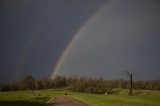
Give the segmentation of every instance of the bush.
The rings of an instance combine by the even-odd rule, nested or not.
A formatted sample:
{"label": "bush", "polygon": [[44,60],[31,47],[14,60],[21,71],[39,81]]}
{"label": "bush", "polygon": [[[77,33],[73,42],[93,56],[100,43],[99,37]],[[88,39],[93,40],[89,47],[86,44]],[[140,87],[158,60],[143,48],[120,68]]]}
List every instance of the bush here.
{"label": "bush", "polygon": [[72,91],[79,92],[87,93],[102,94],[106,93],[110,94],[114,92],[112,90],[113,88],[112,87],[108,85],[105,81],[101,80],[90,79],[86,78],[80,78],[82,79],[78,80],[77,81],[74,85],[73,83],[72,90]]}

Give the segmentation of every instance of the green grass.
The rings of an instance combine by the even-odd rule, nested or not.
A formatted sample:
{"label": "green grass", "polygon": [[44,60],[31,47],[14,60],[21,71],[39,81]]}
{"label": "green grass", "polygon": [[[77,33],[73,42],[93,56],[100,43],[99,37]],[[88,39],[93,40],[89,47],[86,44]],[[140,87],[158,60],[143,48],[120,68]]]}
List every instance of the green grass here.
{"label": "green grass", "polygon": [[37,90],[33,91],[14,91],[4,92],[0,92],[0,106],[12,106],[10,105],[15,106],[45,106],[47,101],[53,97],[58,96],[63,94],[64,90],[63,91],[61,90],[62,91],[58,90]]}
{"label": "green grass", "polygon": [[134,92],[134,96],[128,96],[128,90],[120,90],[116,89],[114,94],[106,95],[87,94],[85,92],[84,94],[78,93],[72,93],[71,95],[72,97],[80,100],[89,104],[93,106],[160,106],[160,91],[156,91],[142,90],[135,90]]}
{"label": "green grass", "polygon": [[70,92],[66,90],[62,89],[56,89],[52,90],[36,90],[32,92],[33,91],[16,91],[4,92],[0,92],[0,106],[45,106],[49,104],[45,103],[50,99],[55,97],[58,96],[64,95],[67,91],[68,95],[66,95],[75,98],[93,106],[160,106],[160,91],[141,90],[134,90],[134,96],[128,96],[128,90],[124,90],[118,89],[114,90],[114,94],[104,95],[91,94],[83,93]]}

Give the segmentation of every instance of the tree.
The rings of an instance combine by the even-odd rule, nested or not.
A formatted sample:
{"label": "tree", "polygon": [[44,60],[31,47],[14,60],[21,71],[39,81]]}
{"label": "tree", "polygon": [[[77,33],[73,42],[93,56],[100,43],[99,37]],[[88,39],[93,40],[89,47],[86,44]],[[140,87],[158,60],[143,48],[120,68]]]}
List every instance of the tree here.
{"label": "tree", "polygon": [[133,95],[133,75],[137,74],[139,72],[137,71],[133,73],[132,71],[130,72],[126,70],[125,70],[123,74],[127,77],[130,78],[130,84],[129,95]]}
{"label": "tree", "polygon": [[56,76],[54,80],[53,80],[56,88],[60,88],[68,86],[67,85],[67,81],[65,77],[60,76]]}
{"label": "tree", "polygon": [[10,91],[11,89],[10,90],[10,85],[9,84],[6,84],[2,85],[1,91]]}
{"label": "tree", "polygon": [[29,90],[34,90],[35,88],[35,82],[34,78],[30,75],[25,76],[22,80],[22,82],[21,86],[22,84],[22,89]]}
{"label": "tree", "polygon": [[2,88],[1,82],[0,85],[0,92]]}

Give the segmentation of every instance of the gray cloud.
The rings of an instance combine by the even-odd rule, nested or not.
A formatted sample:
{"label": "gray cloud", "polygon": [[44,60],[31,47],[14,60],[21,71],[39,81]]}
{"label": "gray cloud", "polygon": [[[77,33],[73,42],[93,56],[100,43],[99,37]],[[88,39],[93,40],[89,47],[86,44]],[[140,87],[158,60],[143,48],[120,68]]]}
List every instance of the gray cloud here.
{"label": "gray cloud", "polygon": [[105,0],[64,0],[17,0],[11,1],[1,0],[0,3],[0,44],[0,48],[1,52],[0,53],[0,82],[14,81],[22,77],[26,74],[32,74],[36,78],[41,78],[50,76],[65,46],[69,41],[73,35],[79,28],[99,7],[107,1]]}
{"label": "gray cloud", "polygon": [[150,0],[135,1],[131,0],[127,1],[120,0],[118,1],[111,1],[105,5],[101,11],[97,14],[87,27],[79,36],[75,42],[73,42],[72,46],[62,63],[62,64],[58,70],[59,74],[66,75],[78,75],[83,76],[102,77],[106,79],[113,79],[124,78],[121,74],[123,70],[140,70],[140,73],[136,77],[136,79],[143,80],[155,79],[159,79],[160,73],[160,42],[159,44],[160,38],[160,6],[159,1],[148,1]]}

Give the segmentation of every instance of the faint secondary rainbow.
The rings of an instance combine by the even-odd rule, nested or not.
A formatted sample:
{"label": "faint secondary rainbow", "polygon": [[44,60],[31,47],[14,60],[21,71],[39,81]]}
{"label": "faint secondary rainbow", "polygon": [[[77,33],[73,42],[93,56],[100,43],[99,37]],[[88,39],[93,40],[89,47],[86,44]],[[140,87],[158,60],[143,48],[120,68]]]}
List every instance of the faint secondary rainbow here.
{"label": "faint secondary rainbow", "polygon": [[69,52],[72,46],[73,44],[74,46],[74,44],[81,34],[81,33],[85,31],[89,25],[89,23],[90,25],[92,21],[96,19],[95,18],[104,7],[106,3],[104,4],[92,15],[87,19],[79,30],[74,34],[72,38],[66,46],[63,51],[54,69],[53,68],[53,73],[51,74],[51,78],[54,78],[58,73],[58,71],[67,55]]}
{"label": "faint secondary rainbow", "polygon": [[41,18],[40,16],[38,20],[37,18],[37,22],[34,27],[32,32],[29,34],[31,35],[27,42],[26,42],[22,51],[20,52],[22,52],[17,62],[16,68],[15,71],[16,71],[15,73],[17,74],[16,78],[19,74],[20,75],[23,73],[22,70],[24,66],[25,62],[30,51],[36,40],[39,35],[40,32],[43,27],[43,20],[47,18],[46,17],[50,16],[49,15],[49,11],[50,13],[51,7],[52,7],[54,2],[51,2],[51,3],[46,6],[46,7],[42,12]]}

